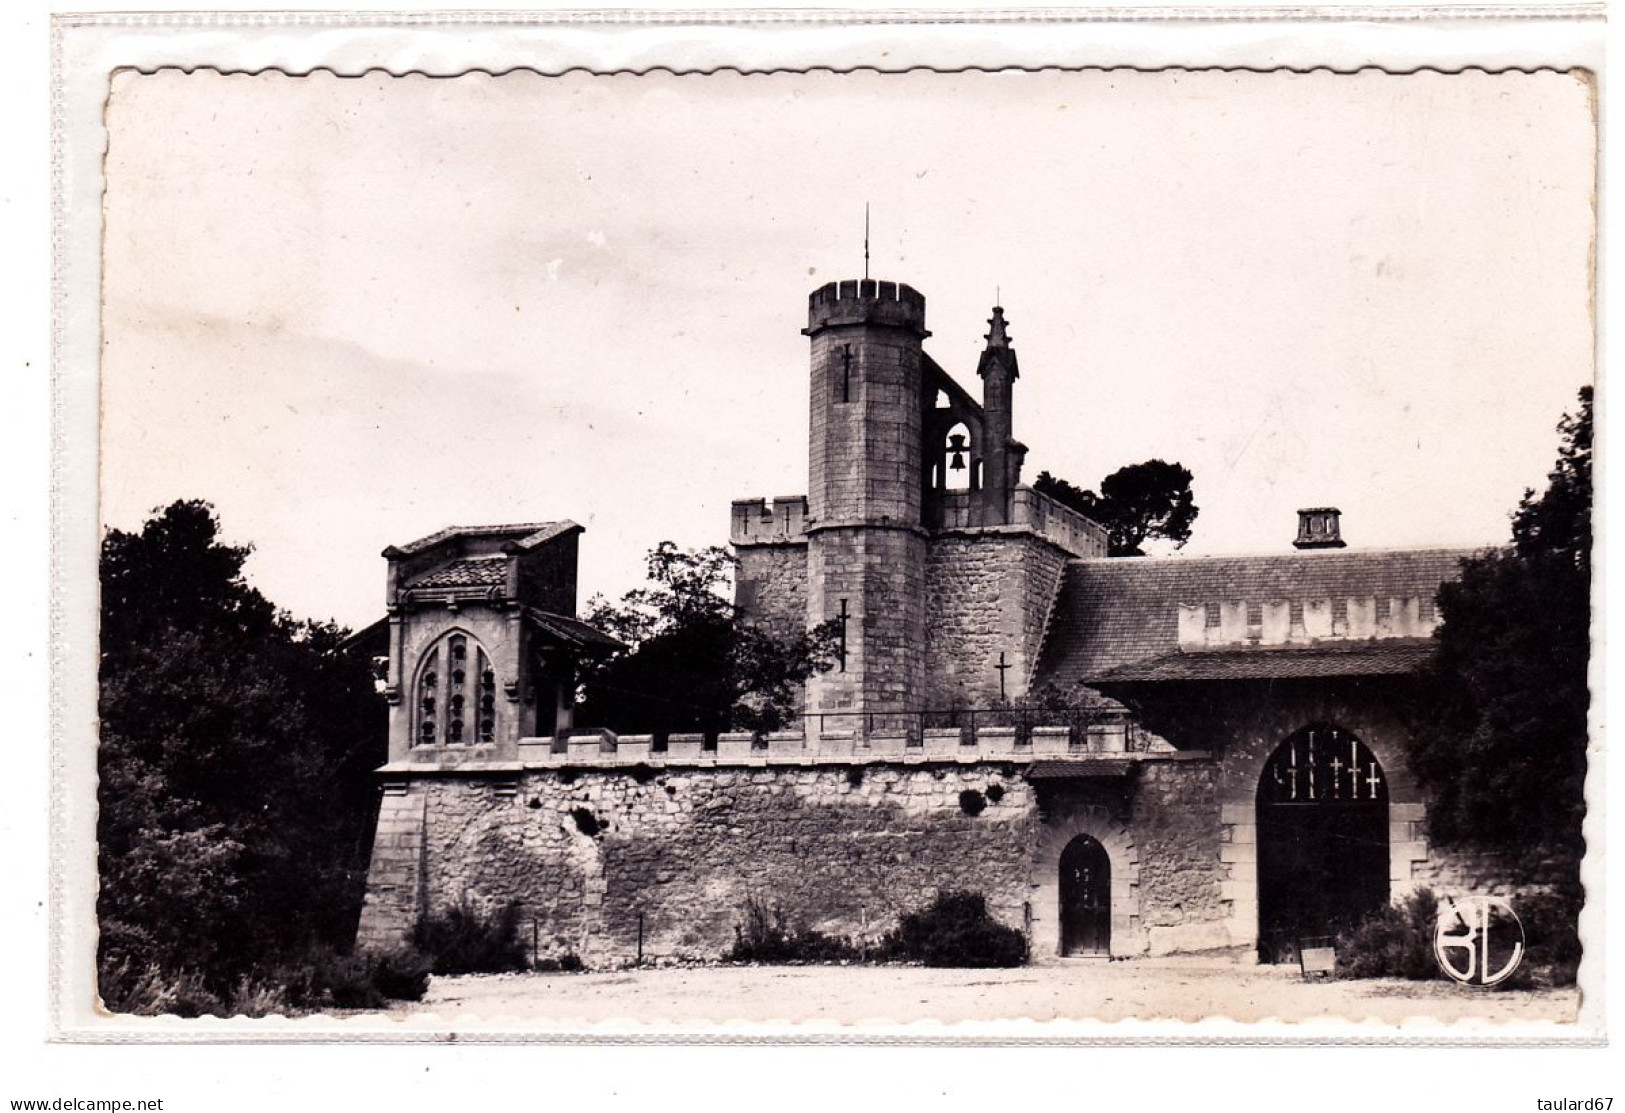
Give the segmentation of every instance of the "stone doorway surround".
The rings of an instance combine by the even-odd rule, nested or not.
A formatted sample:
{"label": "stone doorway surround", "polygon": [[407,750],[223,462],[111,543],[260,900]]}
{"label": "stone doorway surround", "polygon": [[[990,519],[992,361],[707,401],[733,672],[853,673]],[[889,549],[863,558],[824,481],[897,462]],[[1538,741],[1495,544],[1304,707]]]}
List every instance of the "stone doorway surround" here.
{"label": "stone doorway surround", "polygon": [[1221,763],[1219,788],[1221,843],[1219,850],[1222,867],[1221,900],[1226,911],[1225,924],[1232,945],[1247,947],[1248,961],[1256,961],[1259,925],[1257,851],[1258,847],[1257,796],[1260,777],[1276,747],[1296,729],[1322,722],[1354,735],[1370,749],[1378,761],[1388,782],[1389,800],[1388,831],[1390,899],[1397,899],[1413,889],[1415,865],[1427,861],[1428,847],[1422,832],[1426,808],[1397,740],[1398,726],[1379,717],[1345,714],[1335,717],[1308,716],[1286,731],[1260,732],[1227,747]]}
{"label": "stone doorway surround", "polygon": [[1062,805],[1043,821],[1030,886],[1030,934],[1032,963],[1061,962],[1060,858],[1067,845],[1080,835],[1092,836],[1105,850],[1110,863],[1111,905],[1110,957],[1145,954],[1148,944],[1140,913],[1140,873],[1138,852],[1128,826],[1113,816],[1109,808],[1099,804]]}

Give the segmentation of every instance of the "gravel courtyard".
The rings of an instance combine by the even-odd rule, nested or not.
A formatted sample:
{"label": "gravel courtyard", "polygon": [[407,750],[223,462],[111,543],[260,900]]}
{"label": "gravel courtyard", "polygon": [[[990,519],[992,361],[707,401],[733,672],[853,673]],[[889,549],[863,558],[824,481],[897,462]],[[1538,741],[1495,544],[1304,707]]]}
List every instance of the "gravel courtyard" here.
{"label": "gravel courtyard", "polygon": [[552,1026],[622,1020],[658,1025],[695,1021],[798,1022],[963,1020],[1126,1020],[1227,1018],[1235,1021],[1332,1019],[1397,1024],[1416,1018],[1479,1025],[1506,1021],[1573,1023],[1579,1006],[1578,990],[1504,991],[1473,990],[1443,981],[1304,981],[1293,967],[1248,967],[1227,955],[1174,957],[1117,962],[1075,961],[1009,970],[932,970],[918,967],[814,966],[678,968],[583,974],[528,974],[434,978],[424,1001],[395,1006],[390,1015],[440,1019],[456,1026],[476,1021]]}

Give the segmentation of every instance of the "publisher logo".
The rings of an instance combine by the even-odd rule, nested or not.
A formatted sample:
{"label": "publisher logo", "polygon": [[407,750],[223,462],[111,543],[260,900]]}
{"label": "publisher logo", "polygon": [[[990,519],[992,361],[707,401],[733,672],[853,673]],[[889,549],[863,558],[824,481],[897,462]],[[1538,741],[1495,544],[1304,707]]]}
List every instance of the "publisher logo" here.
{"label": "publisher logo", "polygon": [[1508,901],[1500,898],[1475,896],[1454,900],[1447,898],[1442,904],[1435,929],[1434,952],[1440,967],[1447,976],[1460,983],[1477,987],[1494,986],[1512,975],[1524,958],[1525,940],[1522,924]]}

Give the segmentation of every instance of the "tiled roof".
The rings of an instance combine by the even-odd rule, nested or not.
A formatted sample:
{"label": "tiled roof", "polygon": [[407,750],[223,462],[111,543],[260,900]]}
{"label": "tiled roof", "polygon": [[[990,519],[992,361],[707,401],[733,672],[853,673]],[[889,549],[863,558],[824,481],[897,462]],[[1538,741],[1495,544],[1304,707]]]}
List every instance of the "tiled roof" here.
{"label": "tiled roof", "polygon": [[567,521],[519,523],[477,526],[451,526],[404,545],[390,547],[383,552],[386,557],[409,556],[421,552],[445,541],[461,537],[479,537],[510,536],[514,545],[522,549],[531,548],[570,531],[582,529],[577,523]]}
{"label": "tiled roof", "polygon": [[1093,758],[1051,760],[1035,759],[1028,773],[1030,779],[1053,779],[1087,777],[1122,777],[1130,775],[1134,770],[1135,762],[1127,759]]}
{"label": "tiled roof", "polygon": [[498,555],[458,559],[436,567],[411,581],[409,586],[416,588],[503,586],[507,581],[506,557]]}
{"label": "tiled roof", "polygon": [[1288,646],[1174,653],[1116,667],[1094,676],[1091,681],[1109,689],[1112,684],[1187,681],[1314,678],[1324,677],[1390,675],[1415,672],[1433,653],[1433,641],[1423,638],[1325,642],[1306,647]]}
{"label": "tiled roof", "polygon": [[523,608],[524,616],[534,627],[569,646],[607,650],[623,649],[623,643],[578,619],[527,606]]}
{"label": "tiled roof", "polygon": [[1245,601],[1419,597],[1431,600],[1440,584],[1459,575],[1459,562],[1475,551],[1455,549],[1393,550],[1344,550],[1220,557],[1117,558],[1071,561],[1067,566],[1033,682],[1066,686],[1100,676],[1128,663],[1178,654],[1178,606],[1221,601]]}

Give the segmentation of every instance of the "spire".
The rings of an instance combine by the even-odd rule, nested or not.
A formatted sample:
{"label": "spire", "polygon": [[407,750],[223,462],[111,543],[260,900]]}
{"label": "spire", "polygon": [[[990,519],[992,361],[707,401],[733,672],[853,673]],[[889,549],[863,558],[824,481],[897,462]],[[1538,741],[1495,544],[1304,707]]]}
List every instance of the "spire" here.
{"label": "spire", "polygon": [[990,332],[985,337],[989,349],[1009,349],[1010,341],[1008,336],[1002,307],[995,305],[992,310],[993,315],[989,318]]}
{"label": "spire", "polygon": [[984,337],[987,343],[979,361],[978,374],[985,379],[996,368],[1008,382],[1019,376],[1016,354],[1012,348],[1002,307],[996,305],[992,311],[992,316],[988,319],[989,331]]}

